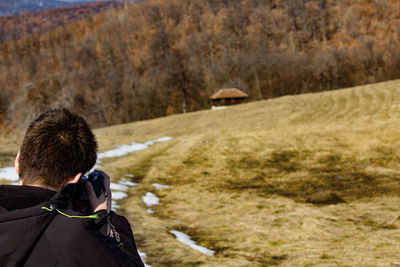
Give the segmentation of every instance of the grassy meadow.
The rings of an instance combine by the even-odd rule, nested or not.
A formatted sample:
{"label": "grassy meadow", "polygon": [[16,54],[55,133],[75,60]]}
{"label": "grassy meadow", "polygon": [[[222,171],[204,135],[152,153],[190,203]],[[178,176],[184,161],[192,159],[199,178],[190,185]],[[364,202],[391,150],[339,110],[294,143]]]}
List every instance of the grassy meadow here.
{"label": "grassy meadow", "polygon": [[[121,213],[130,220],[139,249],[147,254],[146,262],[154,266],[394,266],[400,265],[400,132],[400,79],[387,82],[327,92],[284,97],[230,107],[223,110],[210,110],[115,126],[95,130],[101,151],[111,149],[114,145],[148,141],[164,136],[174,137],[172,141],[155,144],[147,149],[118,158],[102,160],[103,169],[116,179],[128,173],[135,175],[131,180],[141,184],[130,189],[128,198],[119,201]],[[2,137],[0,144],[0,167],[10,166],[22,137]],[[216,251],[215,256],[206,256],[180,243],[168,232],[174,228],[190,235],[198,244]],[[153,206],[154,214],[148,214],[141,197],[147,192],[152,192],[160,198],[160,205]],[[168,189],[154,190],[152,183],[171,185]],[[336,200],[337,204],[328,204]]]}

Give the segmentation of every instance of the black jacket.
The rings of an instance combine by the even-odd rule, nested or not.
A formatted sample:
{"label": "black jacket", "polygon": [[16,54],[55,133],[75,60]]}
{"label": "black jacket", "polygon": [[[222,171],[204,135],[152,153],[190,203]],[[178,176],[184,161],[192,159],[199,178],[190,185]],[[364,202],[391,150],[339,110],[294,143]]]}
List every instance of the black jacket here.
{"label": "black jacket", "polygon": [[[105,235],[107,226],[106,211],[98,212],[98,218],[84,218],[78,217],[70,218],[65,215],[74,215],[81,216],[88,215],[76,211],[76,209],[71,209],[71,197],[76,190],[76,184],[71,184],[63,187],[60,192],[50,190],[38,187],[0,185],[0,266],[100,266],[144,266],[137,251],[134,239],[129,223],[124,217],[113,214],[111,221],[119,235],[120,242],[113,242]],[[49,210],[51,202],[56,204],[58,209],[65,214],[64,216],[58,212]]]}

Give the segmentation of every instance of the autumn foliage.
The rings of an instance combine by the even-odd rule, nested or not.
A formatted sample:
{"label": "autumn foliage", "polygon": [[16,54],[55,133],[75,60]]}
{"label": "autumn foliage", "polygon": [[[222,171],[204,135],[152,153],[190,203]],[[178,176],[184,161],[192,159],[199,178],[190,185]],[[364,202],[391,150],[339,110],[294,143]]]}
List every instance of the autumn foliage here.
{"label": "autumn foliage", "polygon": [[124,8],[113,10],[54,29],[3,43],[0,47],[0,112],[8,124],[25,126],[33,117],[50,107],[64,106],[84,115],[95,126],[99,126],[146,119],[178,113],[203,109],[210,107],[209,96],[217,89],[223,87],[237,87],[247,92],[252,100],[263,99],[285,95],[321,91],[392,79],[400,78],[400,2],[396,0],[369,1],[365,0],[346,1],[324,0],[242,0],[200,0],[192,1],[170,0],[156,0],[135,4],[125,4]]}

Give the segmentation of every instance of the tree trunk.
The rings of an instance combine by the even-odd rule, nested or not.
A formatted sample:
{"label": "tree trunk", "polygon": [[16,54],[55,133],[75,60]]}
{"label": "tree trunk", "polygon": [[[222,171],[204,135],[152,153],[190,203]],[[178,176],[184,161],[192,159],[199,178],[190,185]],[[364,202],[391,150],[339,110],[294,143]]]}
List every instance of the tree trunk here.
{"label": "tree trunk", "polygon": [[320,5],[321,14],[321,18],[322,36],[324,42],[328,41],[327,40],[326,27],[326,4],[327,6],[326,0],[321,0]]}
{"label": "tree trunk", "polygon": [[184,73],[182,75],[182,112],[185,114],[187,111],[187,88],[186,77]]}
{"label": "tree trunk", "polygon": [[263,99],[260,87],[259,76],[256,70],[254,70],[255,76],[255,84],[258,97],[258,100],[262,100]]}

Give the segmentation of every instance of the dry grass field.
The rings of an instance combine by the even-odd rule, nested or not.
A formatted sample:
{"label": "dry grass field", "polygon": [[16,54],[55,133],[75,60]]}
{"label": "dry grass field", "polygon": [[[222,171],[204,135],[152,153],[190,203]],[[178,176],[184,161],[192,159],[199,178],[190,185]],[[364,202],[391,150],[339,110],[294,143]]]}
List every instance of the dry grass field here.
{"label": "dry grass field", "polygon": [[[122,157],[102,160],[103,169],[116,179],[128,173],[135,175],[131,180],[141,184],[129,190],[129,197],[120,201],[120,212],[129,218],[139,249],[147,254],[146,263],[156,266],[400,266],[400,80],[322,93],[283,97],[270,100],[230,107],[224,110],[204,111],[99,129],[95,131],[102,151],[110,149],[115,145],[151,140],[164,136],[170,136],[174,139]],[[6,137],[0,141],[0,167],[10,165],[21,137]],[[188,234],[200,245],[216,251],[215,256],[207,256],[180,243],[169,232],[172,228]],[[147,192],[152,192],[160,198],[160,205],[153,206],[154,214],[147,213],[141,197]],[[171,188],[156,190],[151,183],[170,184]]]}

